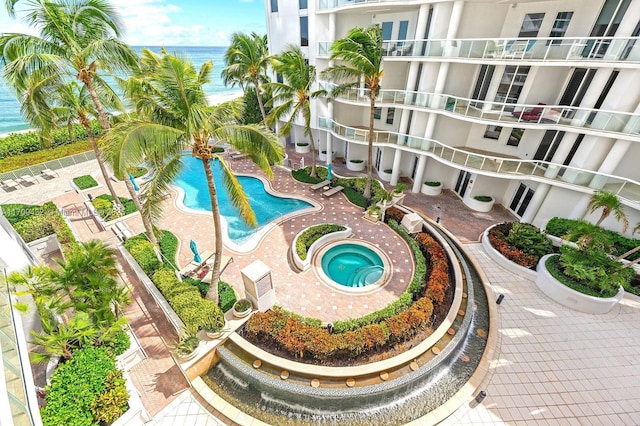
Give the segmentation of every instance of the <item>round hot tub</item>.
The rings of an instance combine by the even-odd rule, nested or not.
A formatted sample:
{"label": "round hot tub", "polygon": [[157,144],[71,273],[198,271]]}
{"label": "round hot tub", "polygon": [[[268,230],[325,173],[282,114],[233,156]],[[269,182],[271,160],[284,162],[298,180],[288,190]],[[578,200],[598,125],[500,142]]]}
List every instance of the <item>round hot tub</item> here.
{"label": "round hot tub", "polygon": [[339,242],[330,245],[318,253],[317,272],[328,282],[344,290],[369,290],[380,285],[384,281],[386,258],[382,252],[372,245],[360,242]]}

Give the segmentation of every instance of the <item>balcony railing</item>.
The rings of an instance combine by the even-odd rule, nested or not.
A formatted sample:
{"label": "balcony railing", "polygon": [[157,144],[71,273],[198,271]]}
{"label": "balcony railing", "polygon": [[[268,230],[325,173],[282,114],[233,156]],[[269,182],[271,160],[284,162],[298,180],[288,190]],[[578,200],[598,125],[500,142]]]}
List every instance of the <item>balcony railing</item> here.
{"label": "balcony railing", "polygon": [[[573,61],[584,62],[588,61],[633,63],[640,62],[640,37],[586,37],[584,38],[540,38],[522,39],[518,38],[480,39],[413,40],[388,40],[383,43],[383,55],[391,57],[425,57],[455,59],[523,60],[548,62],[555,61]],[[329,56],[331,42],[319,42],[318,49],[318,56]]]}
{"label": "balcony railing", "polygon": [[[605,189],[615,193],[620,197],[634,203],[640,203],[640,183],[626,178],[543,161],[526,160],[506,158],[467,151],[446,145],[438,141],[389,131],[374,131],[373,140],[375,145],[399,147],[405,147],[408,151],[427,153],[436,158],[449,163],[479,172],[509,176],[529,176],[536,177],[541,181],[561,182],[588,188]],[[318,127],[329,131],[335,136],[348,141],[365,145],[368,141],[368,129],[345,126],[329,118],[320,117],[318,121]]]}
{"label": "balcony railing", "polygon": [[[396,2],[399,0],[318,0],[318,10],[324,10],[331,9],[348,6],[365,4],[370,3],[377,3]],[[403,0],[402,3],[405,3],[419,0]]]}
{"label": "balcony railing", "polygon": [[[511,126],[524,125],[556,125],[585,130],[631,136],[640,141],[640,114],[601,110],[588,108],[540,104],[517,104],[476,100],[452,95],[398,90],[381,90],[377,98],[377,104],[395,104],[416,107],[445,112],[466,118]],[[337,99],[369,105],[369,89],[353,89],[340,95]],[[332,83],[321,82],[320,87],[328,91],[335,87]]]}

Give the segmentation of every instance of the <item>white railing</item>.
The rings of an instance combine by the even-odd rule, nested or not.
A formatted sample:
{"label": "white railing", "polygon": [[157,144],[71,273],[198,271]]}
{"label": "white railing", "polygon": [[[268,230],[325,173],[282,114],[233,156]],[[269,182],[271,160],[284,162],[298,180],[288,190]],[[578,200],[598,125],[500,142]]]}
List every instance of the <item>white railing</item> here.
{"label": "white railing", "polygon": [[[378,3],[395,2],[399,2],[396,0],[318,0],[318,10],[324,10],[337,8],[342,7],[354,6],[361,5],[369,3]],[[415,1],[419,0],[404,0],[399,3],[405,3]]]}
{"label": "white railing", "polygon": [[[542,161],[526,160],[507,158],[482,154],[452,147],[435,140],[387,131],[373,131],[373,145],[384,146],[402,147],[406,150],[417,153],[427,153],[443,162],[475,171],[506,176],[532,176],[541,181],[561,182],[586,188],[603,189],[616,193],[619,197],[634,203],[640,203],[640,183],[628,178],[595,172],[589,170]],[[330,131],[334,136],[347,141],[360,144],[368,144],[368,130],[340,124],[331,119],[321,117],[318,121],[318,127]]]}
{"label": "white railing", "polygon": [[[429,109],[470,119],[511,126],[519,125],[556,125],[576,129],[631,136],[640,141],[640,114],[559,105],[535,104],[518,104],[471,99],[453,95],[401,90],[381,90],[376,99],[377,104],[392,104]],[[358,89],[350,90],[339,95],[337,99],[369,105],[369,89]],[[330,83],[321,82],[319,87],[330,92],[334,85]]]}
{"label": "white railing", "polygon": [[[572,38],[503,38],[477,39],[445,39],[385,40],[383,44],[383,55],[391,57],[425,57],[455,59],[484,59],[545,61],[600,62],[614,62],[634,64],[640,62],[640,37],[594,37]],[[331,42],[324,41],[318,43],[318,57],[329,56]]]}

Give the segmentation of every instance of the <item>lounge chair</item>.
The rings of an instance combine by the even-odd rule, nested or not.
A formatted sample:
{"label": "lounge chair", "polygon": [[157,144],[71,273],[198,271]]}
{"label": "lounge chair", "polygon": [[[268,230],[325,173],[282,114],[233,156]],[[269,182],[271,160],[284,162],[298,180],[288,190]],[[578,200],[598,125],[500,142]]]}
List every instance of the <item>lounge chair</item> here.
{"label": "lounge chair", "polygon": [[323,196],[328,197],[330,197],[342,191],[343,191],[344,187],[342,186],[337,186],[335,187],[330,189],[324,192],[323,191]]}
{"label": "lounge chair", "polygon": [[5,190],[5,192],[8,190],[17,190],[20,185],[20,183],[12,179],[7,179],[0,182],[0,186]]}
{"label": "lounge chair", "polygon": [[52,178],[60,176],[58,174],[58,173],[51,169],[47,168],[45,169],[44,169],[40,172],[42,176],[49,179]]}
{"label": "lounge chair", "polygon": [[332,183],[328,180],[324,180],[324,181],[317,183],[311,186],[310,189],[313,191],[315,191],[331,184]]}
{"label": "lounge chair", "polygon": [[27,184],[34,185],[38,183],[39,181],[34,177],[30,175],[22,175],[17,181],[22,184]]}
{"label": "lounge chair", "polygon": [[540,118],[544,109],[545,103],[538,103],[539,106],[535,107],[530,110],[516,111],[512,111],[512,115],[517,118],[524,121],[538,121]]}

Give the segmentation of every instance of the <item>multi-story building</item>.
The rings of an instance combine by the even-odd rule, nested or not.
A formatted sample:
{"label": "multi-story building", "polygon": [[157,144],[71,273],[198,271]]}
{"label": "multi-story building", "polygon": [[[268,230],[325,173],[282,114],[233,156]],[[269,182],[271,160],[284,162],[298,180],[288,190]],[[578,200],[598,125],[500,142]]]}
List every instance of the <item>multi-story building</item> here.
{"label": "multi-story building", "polygon": [[[469,205],[475,196],[488,194],[522,220],[542,226],[553,216],[596,220],[600,213],[588,213],[588,201],[595,190],[604,189],[618,194],[632,226],[640,221],[640,0],[552,0],[548,1],[502,0],[265,0],[270,50],[276,55],[290,44],[300,45],[319,72],[328,67],[331,42],[346,35],[353,26],[381,25],[383,34],[384,74],[375,112],[374,167],[380,178],[395,185],[401,177],[413,180],[412,192],[419,192],[423,181],[440,181]],[[365,88],[331,100],[316,100],[313,109],[313,124],[319,137],[319,151],[333,152],[339,160],[366,159],[369,106]],[[619,230],[620,224],[610,217],[602,226]],[[305,138],[299,127],[288,143]],[[319,84],[330,87],[330,82],[320,80]]]}

